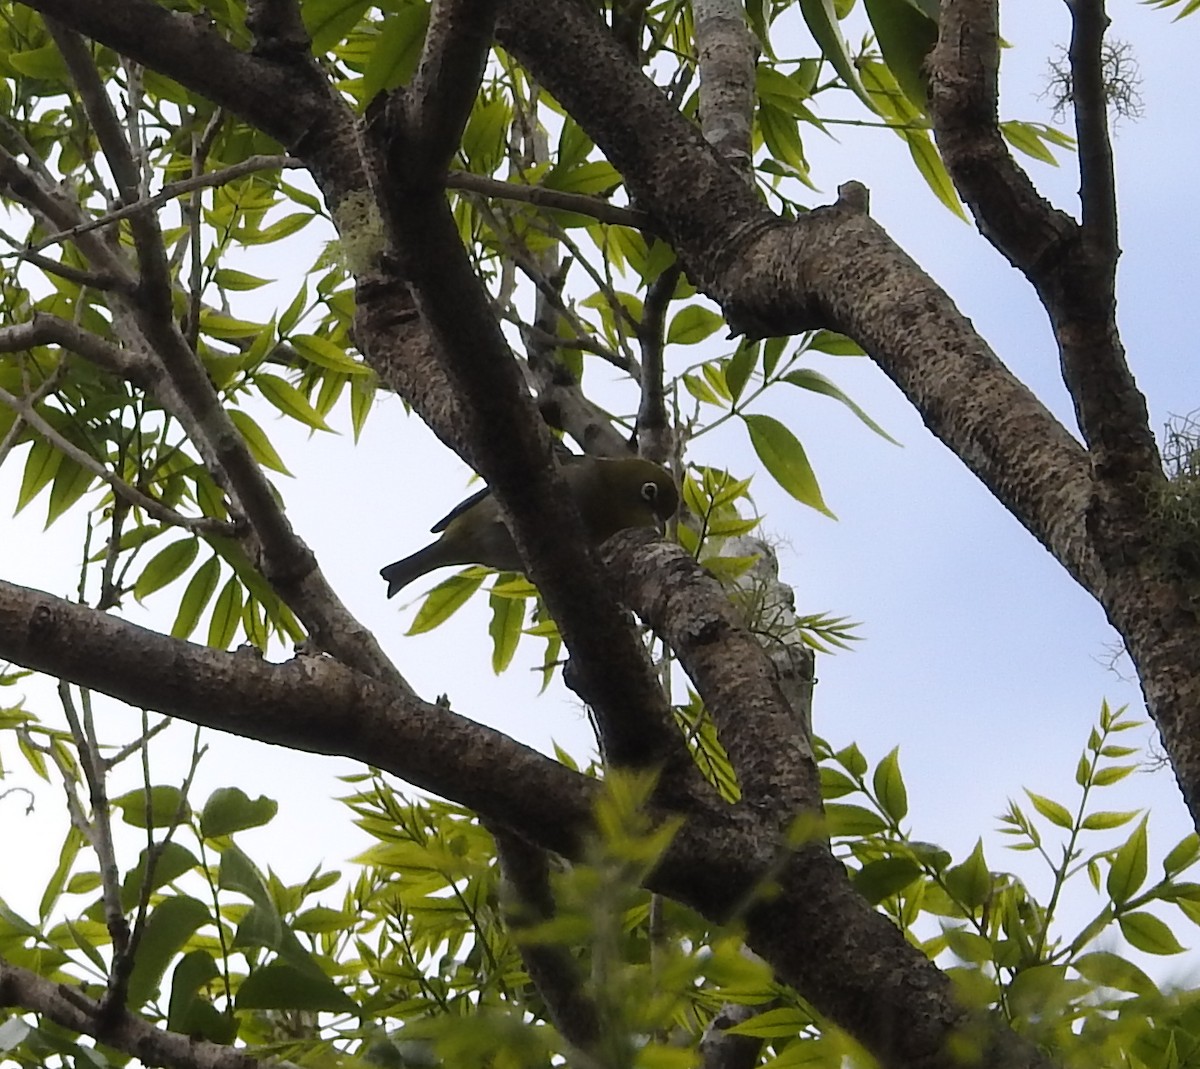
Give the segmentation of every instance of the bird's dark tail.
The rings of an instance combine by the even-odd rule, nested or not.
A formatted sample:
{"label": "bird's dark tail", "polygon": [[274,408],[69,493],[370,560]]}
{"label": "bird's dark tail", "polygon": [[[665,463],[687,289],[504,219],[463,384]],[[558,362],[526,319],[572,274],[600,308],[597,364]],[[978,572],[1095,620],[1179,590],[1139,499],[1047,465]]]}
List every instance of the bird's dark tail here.
{"label": "bird's dark tail", "polygon": [[391,598],[400,590],[426,573],[447,563],[440,558],[444,555],[436,542],[407,557],[388,565],[380,570],[380,575],[388,584],[387,597]]}

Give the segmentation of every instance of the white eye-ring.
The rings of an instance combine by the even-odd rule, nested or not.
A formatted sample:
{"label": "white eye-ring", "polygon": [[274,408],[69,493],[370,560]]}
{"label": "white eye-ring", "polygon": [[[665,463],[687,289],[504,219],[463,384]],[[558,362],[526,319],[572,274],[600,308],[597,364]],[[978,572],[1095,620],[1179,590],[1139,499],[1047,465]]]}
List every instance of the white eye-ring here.
{"label": "white eye-ring", "polygon": [[658,493],[658,487],[656,483],[652,481],[647,481],[642,484],[641,489],[641,495],[647,502],[653,502],[657,499]]}

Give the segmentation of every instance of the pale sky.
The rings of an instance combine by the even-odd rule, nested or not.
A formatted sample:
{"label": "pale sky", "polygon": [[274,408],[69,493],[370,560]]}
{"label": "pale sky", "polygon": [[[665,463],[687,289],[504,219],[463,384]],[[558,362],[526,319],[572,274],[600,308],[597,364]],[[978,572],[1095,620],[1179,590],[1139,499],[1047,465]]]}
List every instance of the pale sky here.
{"label": "pale sky", "polygon": [[[874,435],[833,401],[796,392],[772,395],[756,408],[785,420],[802,439],[838,523],[796,504],[760,472],[752,487],[801,612],[826,611],[861,621],[863,640],[852,652],[819,658],[815,729],[837,747],[856,740],[873,764],[898,743],[909,792],[913,837],[946,845],[960,860],[983,835],[991,869],[1019,872],[1036,893],[1045,886],[1029,855],[1006,851],[994,817],[1026,787],[1075,807],[1074,767],[1103,700],[1141,708],[1128,661],[1109,667],[1115,637],[1100,609],[929,433],[895,387],[867,360],[815,356],[813,361],[904,445],[899,449]],[[585,717],[569,693],[536,696],[538,680],[517,664],[499,679],[490,673],[485,598],[469,606],[438,633],[405,639],[412,612],[385,600],[378,567],[424,543],[428,527],[466,493],[466,470],[393,398],[379,404],[357,449],[343,409],[333,423],[346,433],[308,438],[291,422],[266,424],[296,478],[279,480],[293,523],[316,551],[326,575],[426,699],[447,690],[456,710],[546,749],[553,739],[585,759],[592,746]],[[1112,2],[1113,33],[1133,45],[1141,65],[1145,117],[1118,125],[1116,141],[1122,232],[1119,317],[1134,372],[1149,401],[1154,426],[1200,405],[1194,286],[1200,224],[1177,187],[1194,173],[1197,150],[1190,75],[1200,16],[1174,26],[1167,15],[1130,2]],[[1044,314],[1027,285],[973,230],[940,207],[917,178],[902,142],[883,133],[839,126],[837,145],[816,132],[805,135],[814,178],[831,200],[839,183],[855,177],[872,188],[871,212],[953,297],[1009,366],[1066,422],[1071,416]],[[225,784],[279,799],[281,814],[269,829],[244,835],[247,852],[297,881],[320,862],[336,868],[365,844],[333,797],[347,791],[333,777],[358,769],[351,762],[306,756],[206,733],[211,751],[201,768],[195,799]],[[29,860],[0,880],[0,897],[29,914],[57,857],[62,792],[33,779],[6,742],[4,787],[27,786],[37,793],[37,811],[26,819],[23,795],[0,800],[0,851]],[[1066,6],[1039,0],[1005,0],[1002,33],[1014,47],[1005,57],[1002,117],[1049,121],[1049,104],[1039,99],[1048,57],[1067,39]],[[82,518],[74,513],[43,534],[44,496],[14,520],[0,519],[0,576],[69,597],[75,592]],[[1137,773],[1095,800],[1102,809],[1151,808],[1151,852],[1159,858],[1190,826],[1169,772]],[[689,459],[750,474],[757,466],[743,432],[731,426],[699,444]],[[1074,157],[1064,155],[1059,169],[1028,163],[1038,185],[1060,208],[1076,210]],[[165,762],[158,782],[178,782],[187,730],[154,751]],[[138,714],[107,705],[114,742],[135,733]],[[1200,964],[1195,952],[1156,963],[1155,975],[1181,977]],[[23,450],[0,471],[0,501],[14,501]],[[157,626],[169,627],[180,584],[150,602]],[[35,711],[55,721],[50,689],[26,688]],[[1200,943],[1175,912],[1163,914],[1187,947]],[[697,359],[689,348],[667,353],[675,369]],[[1084,918],[1100,905],[1085,895],[1077,907]],[[525,666],[540,658],[540,643],[531,643]],[[248,268],[264,275],[280,269],[269,262]],[[296,282],[275,289],[287,301]]]}

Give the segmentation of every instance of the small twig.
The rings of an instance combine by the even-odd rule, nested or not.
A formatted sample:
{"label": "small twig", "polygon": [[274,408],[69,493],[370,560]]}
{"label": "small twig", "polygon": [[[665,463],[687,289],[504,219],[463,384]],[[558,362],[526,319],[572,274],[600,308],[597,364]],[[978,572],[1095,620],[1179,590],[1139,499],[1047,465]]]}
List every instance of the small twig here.
{"label": "small twig", "polygon": [[91,805],[91,842],[98,859],[107,928],[113,941],[114,963],[127,951],[129,931],[121,904],[120,878],[112,837],[104,769],[91,713],[90,692],[81,689],[84,705],[84,715],[81,719],[72,699],[69,682],[59,680],[57,691],[79,754],[84,778],[88,785]]}
{"label": "small twig", "polygon": [[113,224],[140,213],[157,208],[168,202],[192,191],[219,186],[250,173],[276,169],[298,169],[304,166],[301,161],[283,156],[256,155],[221,170],[195,176],[165,185],[159,192],[117,209],[104,215],[54,233],[30,246],[28,251],[41,251],[47,247]]}
{"label": "small twig", "polygon": [[582,194],[558,191],[535,185],[526,185],[489,178],[462,171],[452,171],[444,182],[447,188],[471,192],[498,199],[530,204],[539,207],[589,216],[603,223],[628,226],[635,229],[655,232],[655,225],[648,213],[616,205],[600,198]]}
{"label": "small twig", "polygon": [[134,754],[145,748],[151,739],[170,726],[173,721],[169,718],[165,718],[153,726],[145,730],[141,736],[118,751],[111,757],[105,760],[104,765],[105,771],[110,770]]}

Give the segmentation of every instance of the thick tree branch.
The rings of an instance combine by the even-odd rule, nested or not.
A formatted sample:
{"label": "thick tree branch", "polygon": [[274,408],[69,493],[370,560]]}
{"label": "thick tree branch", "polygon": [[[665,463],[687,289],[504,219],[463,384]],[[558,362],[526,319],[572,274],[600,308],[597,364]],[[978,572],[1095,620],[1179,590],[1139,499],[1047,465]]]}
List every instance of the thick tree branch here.
{"label": "thick tree branch", "polygon": [[413,153],[408,162],[411,180],[417,184],[440,183],[458,146],[481,82],[491,45],[497,0],[434,0],[419,66],[410,88],[406,93]]}
{"label": "thick tree branch", "polygon": [[775,669],[758,641],[747,631],[723,588],[680,546],[653,540],[647,531],[623,531],[604,545],[604,557],[611,573],[620,577],[622,597],[670,646],[702,698],[739,779],[744,804],[781,830],[802,813],[819,825],[822,806],[820,782],[810,742],[777,681]]}
{"label": "thick tree branch", "polygon": [[752,134],[755,99],[755,44],[748,24],[744,5],[734,0],[699,0],[693,4],[698,71],[700,79],[699,96],[701,129],[705,137],[725,160],[749,182],[753,182]]}
{"label": "thick tree branch", "polygon": [[308,752],[347,756],[386,770],[423,789],[452,798],[495,821],[516,828],[544,827],[538,842],[567,854],[577,851],[581,830],[590,823],[590,800],[598,784],[491,729],[362,674],[326,656],[300,656],[280,665],[261,660],[252,649],[231,653],[176,640],[106,614],[30,589],[0,581],[0,658],[102,692],[136,707],[153,709],[204,726]]}
{"label": "thick tree branch", "polygon": [[[1093,490],[1087,456],[1038,400],[1005,369],[944,292],[867,217],[850,202],[812,211],[790,225],[775,218],[713,151],[700,134],[624,56],[596,17],[566,0],[510,0],[497,22],[498,40],[532,70],[621,170],[639,206],[654,216],[693,280],[720,303],[732,328],[761,335],[793,333],[812,326],[828,326],[856,339],[913,403],[929,426],[1076,578],[1093,590],[1098,573],[1084,521]],[[653,140],[638,134],[653,129]]]}
{"label": "thick tree branch", "polygon": [[257,1069],[262,1063],[240,1049],[212,1043],[158,1028],[134,1014],[121,1011],[115,1013],[73,987],[48,980],[26,969],[12,965],[0,959],[0,1007],[15,1007],[34,1012],[70,1032],[92,1036],[105,1044],[134,1058],[144,1065],[177,1069]]}

